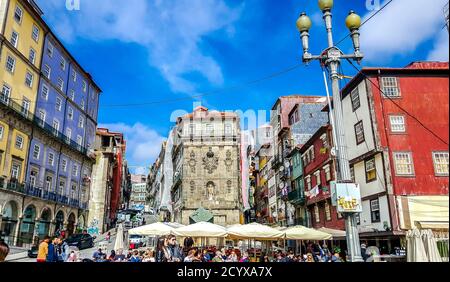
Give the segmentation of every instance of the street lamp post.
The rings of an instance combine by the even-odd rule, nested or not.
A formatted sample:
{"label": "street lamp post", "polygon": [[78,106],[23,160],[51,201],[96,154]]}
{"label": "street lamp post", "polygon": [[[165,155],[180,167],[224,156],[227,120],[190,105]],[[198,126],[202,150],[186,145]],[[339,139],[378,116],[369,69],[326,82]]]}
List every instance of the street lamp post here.
{"label": "street lamp post", "polygon": [[[326,26],[328,41],[328,48],[323,51],[321,55],[315,56],[309,53],[309,30],[311,26],[311,21],[306,13],[302,13],[297,21],[297,27],[300,31],[303,48],[303,62],[306,64],[313,60],[318,60],[328,68],[332,84],[332,88],[334,108],[334,118],[335,124],[332,125],[335,132],[336,140],[335,148],[336,152],[338,167],[337,181],[341,183],[346,183],[351,182],[351,176],[345,140],[342,105],[340,94],[338,70],[341,59],[353,59],[359,63],[364,56],[360,53],[359,36],[359,28],[361,25],[361,18],[351,10],[346,20],[346,25],[350,30],[354,48],[354,53],[349,55],[344,54],[341,50],[334,45],[332,31],[332,17],[331,10],[333,6],[333,0],[319,0],[319,6],[323,13],[323,17]],[[347,245],[350,261],[355,262],[362,261],[359,239],[357,228],[355,213],[344,213],[345,218]]]}

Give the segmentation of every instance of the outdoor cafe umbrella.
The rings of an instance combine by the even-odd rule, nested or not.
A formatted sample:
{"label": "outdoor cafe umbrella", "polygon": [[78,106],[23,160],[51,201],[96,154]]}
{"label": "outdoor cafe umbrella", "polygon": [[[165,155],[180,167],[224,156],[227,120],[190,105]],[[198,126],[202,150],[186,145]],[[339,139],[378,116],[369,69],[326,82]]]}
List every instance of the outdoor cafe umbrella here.
{"label": "outdoor cafe umbrella", "polygon": [[124,248],[124,238],[123,225],[121,224],[120,223],[117,229],[116,238],[114,246],[114,249],[117,253],[117,251],[125,249]]}
{"label": "outdoor cafe umbrella", "polygon": [[324,232],[332,235],[333,239],[341,238],[345,238],[346,236],[346,232],[342,230],[333,229],[322,227],[318,229],[317,230],[317,231]]}
{"label": "outdoor cafe umbrella", "polygon": [[252,223],[244,225],[239,226],[239,225],[232,226],[227,229],[229,239],[243,239],[266,240],[274,240],[283,238],[283,232],[271,227],[257,223]]}
{"label": "outdoor cafe umbrella", "polygon": [[413,229],[408,231],[406,235],[407,241],[407,261],[410,262],[428,262],[428,260],[426,252],[421,236],[420,231],[416,228]]}
{"label": "outdoor cafe umbrella", "polygon": [[430,262],[442,262],[442,259],[437,247],[437,242],[432,231],[433,230],[428,229],[426,230],[422,230],[421,233],[422,238],[427,255]]}
{"label": "outdoor cafe umbrella", "polygon": [[227,230],[223,227],[212,223],[206,222],[199,222],[194,224],[193,224],[174,229],[173,234],[183,237],[190,237],[211,238],[223,238],[227,236]]}
{"label": "outdoor cafe umbrella", "polygon": [[282,230],[282,232],[285,236],[285,239],[292,240],[328,240],[332,239],[332,235],[328,233],[323,232],[302,226],[298,225],[300,226],[295,226]]}
{"label": "outdoor cafe umbrella", "polygon": [[142,226],[128,230],[128,233],[131,235],[152,236],[162,236],[171,234],[174,229],[176,229],[175,225],[171,225],[167,223],[157,222],[155,223],[154,223]]}

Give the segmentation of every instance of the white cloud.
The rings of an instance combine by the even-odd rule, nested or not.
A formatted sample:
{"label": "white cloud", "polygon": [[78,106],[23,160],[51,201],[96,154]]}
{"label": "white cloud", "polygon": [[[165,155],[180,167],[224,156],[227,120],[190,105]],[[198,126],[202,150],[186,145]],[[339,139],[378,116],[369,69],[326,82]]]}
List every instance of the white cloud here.
{"label": "white cloud", "polygon": [[434,44],[433,49],[428,56],[427,60],[434,61],[448,61],[449,59],[449,35],[447,30],[445,27],[440,33],[437,39]]}
{"label": "white cloud", "polygon": [[[388,61],[397,55],[406,56],[414,52],[419,45],[431,39],[434,39],[436,35],[441,29],[444,23],[443,7],[448,0],[413,0],[395,0],[382,11],[364,25],[361,29],[361,47],[368,61],[373,62],[382,63]],[[364,16],[364,20],[374,13],[374,11]]]}
{"label": "white cloud", "polygon": [[65,11],[65,1],[57,0],[39,0],[47,18],[54,26],[58,35],[69,41],[73,41],[78,37],[94,40],[116,40],[129,43],[136,43],[148,49],[151,64],[160,70],[173,91],[191,94],[196,91],[196,85],[184,78],[186,74],[197,72],[207,79],[212,84],[219,85],[223,84],[223,75],[219,65],[210,55],[202,53],[201,46],[204,37],[216,31],[223,31],[223,35],[234,36],[233,24],[239,17],[243,6],[236,8],[231,8],[225,4],[224,0],[167,0],[161,1],[131,0],[123,1],[113,0],[91,1],[81,0],[81,11]]}
{"label": "white cloud", "polygon": [[159,154],[161,147],[161,145],[165,138],[161,136],[154,130],[140,123],[136,123],[133,125],[128,125],[124,123],[114,123],[110,124],[100,124],[98,128],[108,128],[110,131],[123,133],[126,141],[126,158],[134,173],[143,172],[155,161]]}

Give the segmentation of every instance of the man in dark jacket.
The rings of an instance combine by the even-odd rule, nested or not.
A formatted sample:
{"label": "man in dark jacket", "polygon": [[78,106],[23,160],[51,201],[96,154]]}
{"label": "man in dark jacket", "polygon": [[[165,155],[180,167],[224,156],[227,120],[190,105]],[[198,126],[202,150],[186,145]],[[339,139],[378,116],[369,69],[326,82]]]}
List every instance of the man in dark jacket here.
{"label": "man in dark jacket", "polygon": [[46,262],[58,262],[58,256],[57,249],[59,244],[59,240],[58,238],[54,238],[48,246],[48,252],[46,260]]}
{"label": "man in dark jacket", "polygon": [[181,248],[177,245],[176,238],[174,235],[169,235],[168,240],[169,245],[168,248],[173,262],[183,262],[183,256]]}

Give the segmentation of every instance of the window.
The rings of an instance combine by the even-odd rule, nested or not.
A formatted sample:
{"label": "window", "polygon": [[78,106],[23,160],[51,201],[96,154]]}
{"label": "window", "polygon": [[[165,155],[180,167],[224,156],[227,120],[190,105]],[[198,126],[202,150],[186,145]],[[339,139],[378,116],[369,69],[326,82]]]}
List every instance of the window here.
{"label": "window", "polygon": [[371,158],[373,159],[366,160],[365,163],[366,179],[366,183],[372,182],[372,181],[376,180],[377,175],[376,171],[376,167],[375,158]]}
{"label": "window", "polygon": [[73,101],[75,101],[75,92],[72,88],[70,91],[70,99]]}
{"label": "window", "polygon": [[73,120],[74,113],[73,108],[69,107],[68,110],[68,118],[69,120]]}
{"label": "window", "polygon": [[2,91],[0,95],[0,101],[4,103],[4,104],[8,104],[9,103],[9,99],[11,94],[11,89],[7,84],[3,84]]}
{"label": "window", "polygon": [[32,88],[33,84],[34,77],[32,73],[28,71],[27,71],[25,79],[25,85],[29,87],[30,88]]}
{"label": "window", "polygon": [[16,138],[15,147],[19,149],[23,149],[24,139],[21,135],[17,135]]}
{"label": "window", "polygon": [[326,133],[325,133],[321,135],[320,139],[322,140],[323,146],[325,148],[327,148],[329,146],[328,142],[328,138]]}
{"label": "window", "polygon": [[64,192],[65,182],[61,180],[59,183],[59,187],[58,192],[59,195],[64,195]]}
{"label": "window", "polygon": [[61,58],[60,63],[61,70],[65,71],[66,66],[66,62],[64,58]]}
{"label": "window", "polygon": [[79,118],[78,127],[80,128],[84,128],[84,118],[80,116]]}
{"label": "window", "polygon": [[350,94],[351,98],[352,107],[353,111],[356,111],[360,106],[360,101],[359,92],[358,88],[356,88],[350,92],[352,93]]}
{"label": "window", "polygon": [[320,222],[320,217],[319,208],[317,204],[314,207],[314,213],[315,221],[316,223]]}
{"label": "window", "polygon": [[28,116],[29,112],[30,105],[30,101],[28,99],[24,98],[22,102],[22,113],[24,116]]}
{"label": "window", "polygon": [[59,130],[59,121],[55,119],[54,121],[53,119],[53,125],[52,123],[53,130],[55,135],[58,134]]}
{"label": "window", "polygon": [[406,130],[405,125],[405,121],[404,116],[400,116],[390,116],[391,133],[392,132],[396,133],[401,132],[405,132]]}
{"label": "window", "polygon": [[11,37],[10,41],[12,45],[16,48],[17,48],[18,44],[19,35],[16,31],[12,31]]}
{"label": "window", "polygon": [[47,63],[45,66],[44,64],[43,72],[44,76],[49,79],[50,79],[51,75],[51,69],[49,65],[48,67]]}
{"label": "window", "polygon": [[54,164],[54,154],[50,152],[48,155],[48,165],[53,166]]}
{"label": "window", "polygon": [[371,200],[370,203],[371,215],[371,219],[372,223],[379,222],[380,222],[380,212],[379,203],[379,199],[374,199],[376,200]]}
{"label": "window", "polygon": [[326,165],[324,168],[326,181],[330,181],[331,179],[331,172],[330,165]]}
{"label": "window", "polygon": [[39,110],[39,117],[40,121],[39,122],[40,126],[44,127],[43,126],[45,125],[46,113],[44,110]]}
{"label": "window", "polygon": [[77,135],[77,144],[80,146],[82,146],[82,137],[79,135]]}
{"label": "window", "polygon": [[398,87],[397,78],[393,77],[382,77],[382,81],[381,79],[382,85],[382,90],[386,98],[387,97],[391,97],[389,98],[396,97],[400,97],[400,95]]}
{"label": "window", "polygon": [[361,121],[354,126],[355,130],[356,141],[357,145],[358,145],[364,142],[365,140],[363,124],[363,122]]}
{"label": "window", "polygon": [[67,160],[66,159],[62,159],[61,165],[62,167],[62,169],[65,173],[67,170]]}
{"label": "window", "polygon": [[449,152],[433,152],[433,159],[435,174],[439,176],[448,176],[449,174]]}
{"label": "window", "polygon": [[43,84],[42,87],[41,97],[45,100],[48,100],[49,90],[48,86],[45,84]]}
{"label": "window", "polygon": [[311,188],[311,178],[312,177],[308,176],[304,179],[306,179],[306,183],[307,191],[311,190],[312,186]]}
{"label": "window", "polygon": [[58,78],[58,88],[62,91],[64,91],[64,82],[62,78]]}
{"label": "window", "polygon": [[0,140],[3,139],[4,129],[4,128],[1,124],[0,126]]}
{"label": "window", "polygon": [[77,78],[77,74],[75,70],[72,70],[72,76],[71,74],[73,82],[76,82]]}
{"label": "window", "polygon": [[70,141],[72,132],[70,128],[67,128],[66,131],[66,135],[68,143]]}
{"label": "window", "polygon": [[74,163],[72,170],[72,176],[75,176],[76,177],[78,173],[78,166],[75,164]]}
{"label": "window", "polygon": [[54,49],[53,45],[49,42],[47,48],[47,53],[49,57],[53,57],[53,53]]}
{"label": "window", "polygon": [[329,221],[331,220],[331,211],[330,206],[327,200],[325,203],[325,208],[326,220]]}
{"label": "window", "polygon": [[411,155],[411,153],[407,152],[401,152],[399,153],[394,153],[394,158],[396,173],[396,175],[413,175],[414,173],[412,160]]}
{"label": "window", "polygon": [[83,99],[81,102],[81,106],[82,110],[85,110],[85,102]]}
{"label": "window", "polygon": [[350,169],[351,179],[353,183],[356,183],[355,176],[354,166],[350,166]]}
{"label": "window", "polygon": [[47,176],[46,178],[46,182],[45,189],[47,191],[51,191],[52,189],[52,184],[53,180],[51,176]]}
{"label": "window", "polygon": [[316,180],[316,184],[317,186],[321,185],[321,177],[320,170],[314,173]]}
{"label": "window", "polygon": [[232,124],[225,124],[225,135],[227,136],[232,135]]}
{"label": "window", "polygon": [[71,194],[71,198],[74,199],[76,198],[76,191],[77,189],[76,184],[72,184]]}
{"label": "window", "polygon": [[37,160],[38,158],[39,160],[40,152],[40,146],[38,145],[34,145],[33,156],[33,158]]}
{"label": "window", "polygon": [[55,109],[58,111],[61,111],[62,109],[62,99],[60,97],[56,97]]}
{"label": "window", "polygon": [[8,55],[7,57],[6,64],[6,70],[11,73],[13,73],[15,69],[15,65],[16,61],[13,57]]}
{"label": "window", "polygon": [[14,15],[14,19],[15,19],[17,23],[21,24],[23,16],[23,10],[18,6],[16,6]]}
{"label": "window", "polygon": [[38,27],[35,25],[33,25],[32,34],[33,41],[34,39],[37,42],[39,39],[39,35],[40,31]]}
{"label": "window", "polygon": [[214,132],[214,126],[211,124],[206,124],[206,132],[208,135],[212,135]]}
{"label": "window", "polygon": [[20,164],[14,163],[13,162],[11,169],[11,178],[15,180],[18,180],[20,178],[20,174],[21,168]]}
{"label": "window", "polygon": [[30,62],[34,64],[35,62],[36,55],[36,51],[32,48],[30,48],[29,57]]}
{"label": "window", "polygon": [[83,80],[82,85],[83,92],[85,92],[86,94],[87,90],[87,85],[86,81]]}
{"label": "window", "polygon": [[36,180],[38,173],[35,171],[31,171],[30,176],[30,183],[31,187],[36,187]]}

